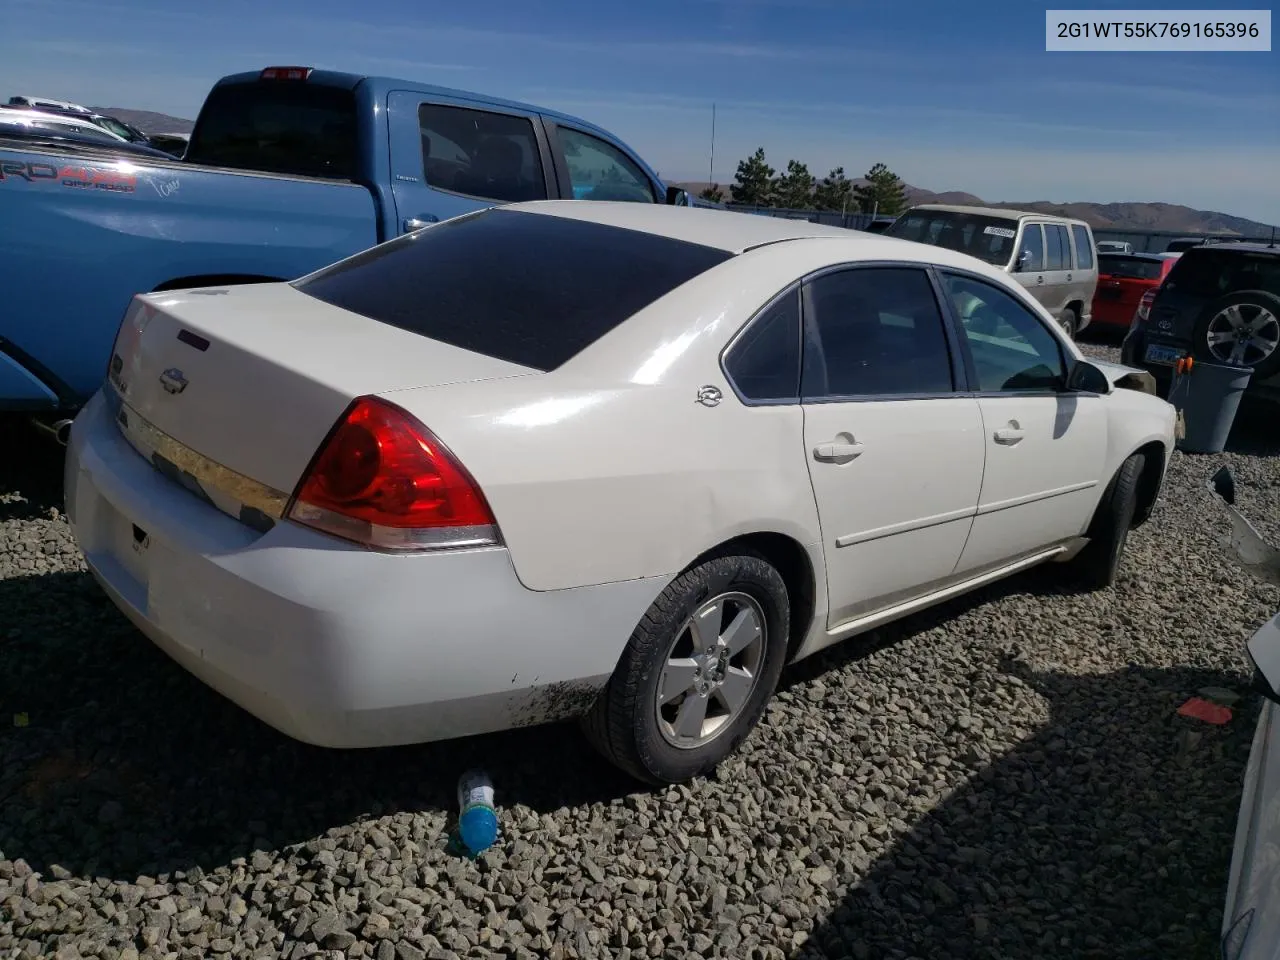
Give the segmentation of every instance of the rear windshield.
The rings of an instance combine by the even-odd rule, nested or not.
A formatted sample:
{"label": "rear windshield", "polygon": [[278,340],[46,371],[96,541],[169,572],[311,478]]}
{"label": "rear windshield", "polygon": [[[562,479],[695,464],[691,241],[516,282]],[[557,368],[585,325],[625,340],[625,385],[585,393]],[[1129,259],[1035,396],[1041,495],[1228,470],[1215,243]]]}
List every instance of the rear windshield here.
{"label": "rear windshield", "polygon": [[690,279],[732,257],[727,251],[636,231],[555,216],[491,208],[473,215],[460,217],[380,245],[295,282],[296,289],[332,305],[467,350],[543,371],[558,367],[637,312]]}
{"label": "rear windshield", "polygon": [[1163,265],[1162,259],[1100,253],[1099,258],[1099,273],[1117,278],[1151,280],[1156,280],[1160,278]]}
{"label": "rear windshield", "polygon": [[994,265],[1003,266],[1011,260],[1018,224],[1018,220],[975,214],[947,211],[925,210],[905,213],[884,231],[885,235],[942,247],[971,255]]}
{"label": "rear windshield", "polygon": [[194,163],[291,175],[351,180],[357,175],[356,101],[352,91],[301,82],[259,81],[215,87],[206,101],[193,132],[185,160]]}
{"label": "rear windshield", "polygon": [[1186,251],[1171,270],[1168,281],[1170,288],[1196,297],[1213,298],[1244,290],[1261,290],[1280,295],[1280,255],[1209,247],[1196,247]]}

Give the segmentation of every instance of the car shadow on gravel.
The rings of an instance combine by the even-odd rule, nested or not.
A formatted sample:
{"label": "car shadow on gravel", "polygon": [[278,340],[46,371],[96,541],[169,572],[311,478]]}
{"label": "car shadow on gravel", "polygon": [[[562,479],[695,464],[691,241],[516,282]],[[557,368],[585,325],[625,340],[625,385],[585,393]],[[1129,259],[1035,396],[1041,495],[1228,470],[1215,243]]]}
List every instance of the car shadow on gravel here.
{"label": "car shadow on gravel", "polygon": [[879,855],[868,872],[815,928],[796,958],[1021,957],[1215,957],[1243,771],[1259,706],[1254,697],[1244,698],[1228,725],[1215,726],[1177,716],[1176,708],[1207,685],[1242,690],[1246,678],[1214,671],[1135,667],[1094,677],[1034,672],[1022,660],[1004,660],[1000,669],[1033,689],[1047,701],[1050,719],[1035,735],[986,766]]}
{"label": "car shadow on gravel", "polygon": [[434,813],[443,846],[446,816],[456,813],[455,783],[464,769],[476,764],[491,774],[503,806],[523,804],[539,813],[595,802],[619,800],[638,786],[596,755],[572,725],[560,724],[414,747],[361,751],[331,751],[304,745],[277,733],[197,681],[157,650],[114,608],[87,573],[56,573],[0,580],[0,859],[22,858],[46,876],[55,864],[78,875],[127,880],[199,867],[208,870],[253,853],[305,842],[360,819],[404,812]]}
{"label": "car shadow on gravel", "polygon": [[[23,520],[38,516],[47,516],[50,508],[62,508],[62,471],[64,459],[64,448],[40,433],[24,418],[4,413],[0,418],[0,463],[3,467],[0,477],[0,522],[10,519]],[[19,493],[24,499],[11,499],[13,493]]]}

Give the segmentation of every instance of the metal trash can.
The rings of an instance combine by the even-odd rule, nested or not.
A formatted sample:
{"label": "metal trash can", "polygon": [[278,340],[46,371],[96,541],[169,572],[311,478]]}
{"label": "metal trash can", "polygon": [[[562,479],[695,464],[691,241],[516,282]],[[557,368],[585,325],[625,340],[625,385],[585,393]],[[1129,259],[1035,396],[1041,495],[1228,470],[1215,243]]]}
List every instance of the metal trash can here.
{"label": "metal trash can", "polygon": [[1177,443],[1178,449],[1191,453],[1219,453],[1224,450],[1243,394],[1253,374],[1252,368],[1216,364],[1184,358],[1175,369],[1175,377],[1169,393],[1169,400],[1180,412],[1184,421],[1184,433]]}

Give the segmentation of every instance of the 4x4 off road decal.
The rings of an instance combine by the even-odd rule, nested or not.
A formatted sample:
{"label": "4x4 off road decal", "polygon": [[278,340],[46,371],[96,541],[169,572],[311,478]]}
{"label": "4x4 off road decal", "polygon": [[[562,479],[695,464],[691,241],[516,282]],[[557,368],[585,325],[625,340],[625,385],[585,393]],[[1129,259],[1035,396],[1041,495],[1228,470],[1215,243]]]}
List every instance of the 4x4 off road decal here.
{"label": "4x4 off road decal", "polygon": [[54,182],[66,187],[97,190],[120,193],[134,193],[138,184],[136,175],[105,168],[76,165],[60,166],[44,162],[0,160],[0,181],[22,181],[27,183]]}

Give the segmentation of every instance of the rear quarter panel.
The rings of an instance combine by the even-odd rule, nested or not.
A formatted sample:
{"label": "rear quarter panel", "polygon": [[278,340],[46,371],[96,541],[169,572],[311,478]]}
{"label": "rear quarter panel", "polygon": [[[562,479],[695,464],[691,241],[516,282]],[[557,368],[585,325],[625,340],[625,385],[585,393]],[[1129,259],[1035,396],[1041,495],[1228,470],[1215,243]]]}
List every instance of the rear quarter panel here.
{"label": "rear quarter panel", "polygon": [[291,279],[378,242],[374,197],[359,185],[232,172],[181,164],[155,164],[6,149],[0,144],[0,258],[4,264],[6,308],[0,316],[0,335],[45,367],[81,401],[101,384],[111,343],[132,296],[180,278],[228,273]]}
{"label": "rear quarter panel", "polygon": [[[418,415],[473,473],[492,507],[521,581],[531,589],[544,590],[677,573],[702,553],[733,537],[758,531],[784,534],[810,550],[821,587],[820,534],[803,441],[803,413],[799,404],[747,407],[737,399],[720,368],[719,355],[741,324],[805,268],[780,251],[772,256],[744,255],[694,280],[647,308],[556,371],[544,375],[395,392],[388,397]],[[724,399],[710,408],[696,401],[703,385],[719,387]]]}

